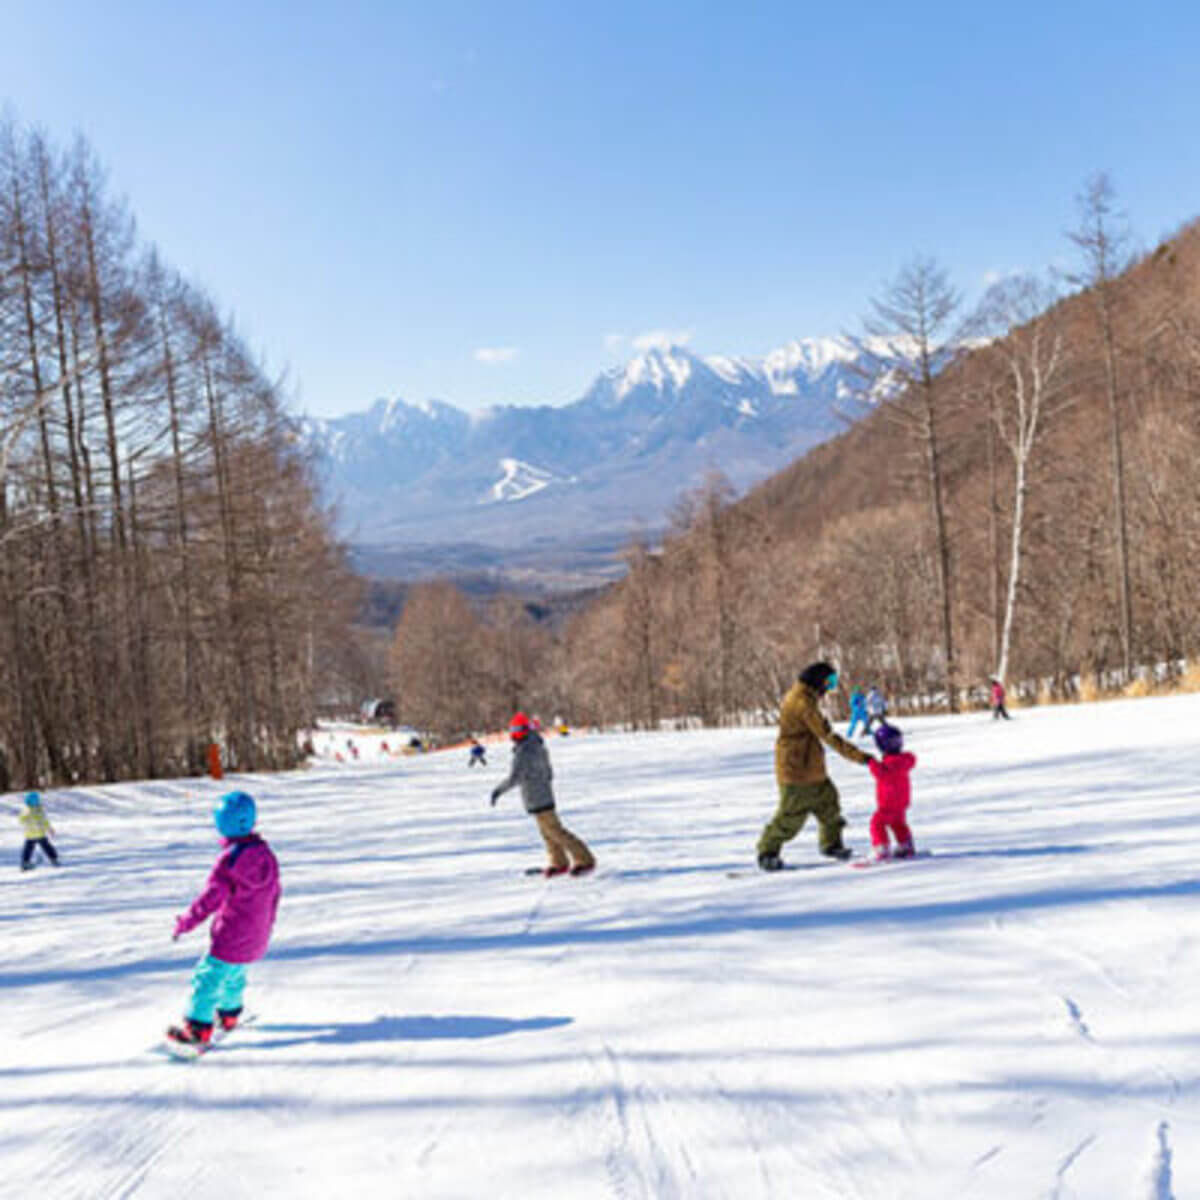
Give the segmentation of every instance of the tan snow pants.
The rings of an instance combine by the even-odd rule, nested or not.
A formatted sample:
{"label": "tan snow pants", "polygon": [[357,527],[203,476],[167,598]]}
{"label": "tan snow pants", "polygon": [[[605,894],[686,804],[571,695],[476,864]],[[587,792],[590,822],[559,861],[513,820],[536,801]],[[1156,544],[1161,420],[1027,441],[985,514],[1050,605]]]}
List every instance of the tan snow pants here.
{"label": "tan snow pants", "polygon": [[565,868],[572,865],[589,867],[594,865],[594,858],[585,843],[562,825],[554,808],[534,813],[538,828],[546,846],[550,866],[557,868]]}

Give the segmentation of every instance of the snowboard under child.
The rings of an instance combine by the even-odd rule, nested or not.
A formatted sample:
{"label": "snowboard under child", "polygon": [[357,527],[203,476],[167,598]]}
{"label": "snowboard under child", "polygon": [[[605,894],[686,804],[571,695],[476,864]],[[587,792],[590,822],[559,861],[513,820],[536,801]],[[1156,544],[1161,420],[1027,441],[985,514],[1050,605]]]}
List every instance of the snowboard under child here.
{"label": "snowboard under child", "polygon": [[223,846],[203,890],[176,922],[172,939],[177,939],[214,914],[210,930],[210,951],[200,958],[192,974],[192,993],[182,1024],[169,1027],[167,1037],[172,1042],[201,1050],[211,1042],[214,1020],[219,1020],[223,1030],[234,1029],[242,1012],[247,966],[265,955],[281,895],[277,859],[265,840],[253,831],[257,819],[255,800],[246,792],[236,791],[222,795],[212,815]]}
{"label": "snowboard under child", "polygon": [[548,861],[543,873],[547,878],[569,872],[574,875],[586,874],[595,867],[595,858],[585,843],[563,826],[557,815],[551,781],[553,774],[547,750],[540,732],[523,712],[517,712],[510,721],[509,730],[513,744],[512,765],[508,776],[491,792],[491,806],[495,805],[501,794],[515,786],[519,786],[526,811],[534,817],[546,848]]}

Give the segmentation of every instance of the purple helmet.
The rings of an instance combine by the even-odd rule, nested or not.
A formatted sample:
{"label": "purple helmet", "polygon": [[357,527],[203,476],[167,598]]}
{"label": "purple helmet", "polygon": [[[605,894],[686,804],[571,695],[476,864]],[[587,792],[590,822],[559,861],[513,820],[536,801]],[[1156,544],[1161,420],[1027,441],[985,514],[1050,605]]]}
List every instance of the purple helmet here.
{"label": "purple helmet", "polygon": [[874,741],[882,755],[892,755],[899,754],[903,748],[903,736],[900,730],[896,726],[883,722],[874,732]]}

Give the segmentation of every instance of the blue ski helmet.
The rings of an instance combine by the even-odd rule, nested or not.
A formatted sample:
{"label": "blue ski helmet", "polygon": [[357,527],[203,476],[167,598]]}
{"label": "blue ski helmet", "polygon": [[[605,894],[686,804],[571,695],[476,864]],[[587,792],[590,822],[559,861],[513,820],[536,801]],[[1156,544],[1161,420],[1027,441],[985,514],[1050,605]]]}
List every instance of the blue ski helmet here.
{"label": "blue ski helmet", "polygon": [[245,836],[252,832],[256,819],[256,805],[254,799],[248,794],[242,791],[233,791],[222,796],[213,811],[216,828],[223,837],[234,838]]}
{"label": "blue ski helmet", "polygon": [[36,807],[40,805],[40,796],[38,792],[34,791],[30,791],[25,796],[25,802],[28,807]]}
{"label": "blue ski helmet", "polygon": [[887,755],[899,754],[903,748],[903,736],[900,730],[896,726],[883,722],[874,732],[874,740],[877,747],[882,754]]}

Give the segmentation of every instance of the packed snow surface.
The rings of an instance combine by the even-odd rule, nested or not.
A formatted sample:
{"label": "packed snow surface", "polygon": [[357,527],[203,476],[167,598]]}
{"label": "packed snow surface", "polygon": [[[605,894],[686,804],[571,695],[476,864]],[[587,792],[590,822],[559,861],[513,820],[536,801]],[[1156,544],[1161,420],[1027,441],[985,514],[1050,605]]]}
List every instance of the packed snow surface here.
{"label": "packed snow surface", "polygon": [[[368,738],[338,763],[329,734],[317,735],[318,765],[299,773],[49,791],[45,797],[65,866],[18,873],[17,795],[0,798],[11,835],[11,869],[0,876],[0,1196],[69,1198],[454,1197],[782,1198],[880,1200],[975,1197],[1146,1200],[1200,1196],[1200,855],[1197,844],[1199,696],[1017,711],[1009,724],[979,714],[902,722],[918,764],[910,823],[932,858],[859,870],[818,859],[811,825],[785,851],[798,870],[767,877],[753,867],[754,840],[774,807],[771,728],[631,735],[588,733],[549,737],[562,819],[596,851],[600,868],[590,879],[525,877],[541,857],[534,826],[513,792],[488,807],[509,749],[493,745],[487,769],[468,769],[465,749],[394,759]],[[247,1003],[258,1019],[193,1064],[157,1053],[160,1030],[181,1012],[204,931],[172,944],[172,921],[199,890],[217,850],[210,809],[231,782],[259,798],[261,829],[281,858],[284,894],[272,950],[251,972]],[[855,845],[863,849],[873,787],[864,769],[831,757]]]}

